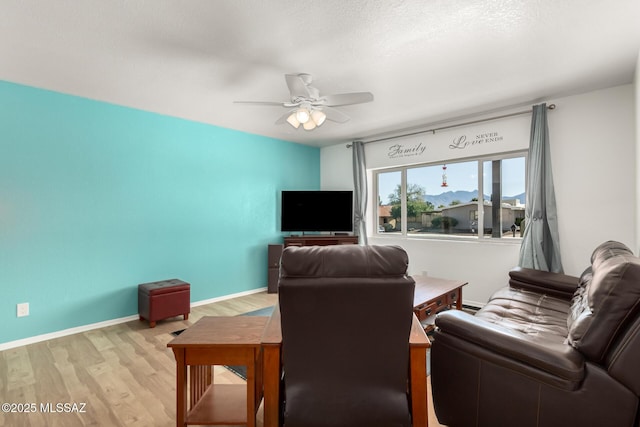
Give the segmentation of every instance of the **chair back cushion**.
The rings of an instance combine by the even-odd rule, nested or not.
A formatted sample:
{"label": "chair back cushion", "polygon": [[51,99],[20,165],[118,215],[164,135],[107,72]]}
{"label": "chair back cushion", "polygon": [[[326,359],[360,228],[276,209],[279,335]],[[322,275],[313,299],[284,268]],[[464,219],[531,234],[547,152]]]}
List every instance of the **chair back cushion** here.
{"label": "chair back cushion", "polygon": [[634,321],[640,309],[640,259],[634,256],[631,250],[620,242],[608,241],[597,247],[591,257],[592,264],[581,276],[579,286],[574,295],[567,323],[569,343],[594,362],[601,363],[612,346],[630,323]]}
{"label": "chair back cushion", "polygon": [[406,275],[408,258],[404,249],[392,246],[371,246],[343,245],[318,247],[288,247],[283,251],[278,292],[282,324],[285,403],[284,422],[287,427],[304,426],[409,426],[411,421],[407,396],[409,349],[409,335],[412,319],[414,281]]}
{"label": "chair back cushion", "polygon": [[286,247],[282,256],[280,273],[282,278],[327,278],[332,277],[337,278],[351,277],[372,278],[389,277],[402,278],[406,275],[408,266],[408,257],[405,251],[397,246],[382,246],[335,245],[327,246]]}

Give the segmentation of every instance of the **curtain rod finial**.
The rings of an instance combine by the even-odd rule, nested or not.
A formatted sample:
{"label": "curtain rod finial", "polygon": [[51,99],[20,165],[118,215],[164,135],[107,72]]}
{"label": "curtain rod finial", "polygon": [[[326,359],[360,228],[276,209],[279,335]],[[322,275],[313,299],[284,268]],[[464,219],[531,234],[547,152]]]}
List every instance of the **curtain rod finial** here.
{"label": "curtain rod finial", "polygon": [[553,110],[557,107],[556,106],[555,104],[550,104],[548,107],[548,109]]}

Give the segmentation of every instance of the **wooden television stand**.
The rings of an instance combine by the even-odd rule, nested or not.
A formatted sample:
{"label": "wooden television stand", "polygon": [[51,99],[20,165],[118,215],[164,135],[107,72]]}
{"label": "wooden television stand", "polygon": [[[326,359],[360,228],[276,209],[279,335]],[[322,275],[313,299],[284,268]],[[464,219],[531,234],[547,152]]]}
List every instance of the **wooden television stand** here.
{"label": "wooden television stand", "polygon": [[350,235],[304,235],[300,236],[284,237],[284,246],[320,246],[333,245],[354,244],[358,244],[358,236]]}
{"label": "wooden television stand", "polygon": [[319,246],[334,245],[359,244],[358,236],[350,235],[304,235],[300,236],[284,237],[284,245],[280,244],[274,244],[268,245],[268,280],[267,285],[269,293],[276,293],[279,275],[280,259],[282,253],[283,247],[292,246]]}

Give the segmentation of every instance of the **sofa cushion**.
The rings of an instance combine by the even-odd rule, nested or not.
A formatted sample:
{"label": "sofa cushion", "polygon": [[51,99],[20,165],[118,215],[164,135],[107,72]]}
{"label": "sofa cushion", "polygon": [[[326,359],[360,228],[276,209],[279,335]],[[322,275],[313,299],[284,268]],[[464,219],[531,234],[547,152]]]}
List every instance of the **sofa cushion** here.
{"label": "sofa cushion", "polygon": [[629,248],[618,242],[609,241],[602,244],[593,252],[590,276],[588,272],[583,273],[583,279],[574,296],[567,321],[568,333],[568,342],[592,361],[601,362],[617,336],[618,331],[624,326],[629,318],[635,315],[640,307],[640,261]]}
{"label": "sofa cushion", "polygon": [[620,242],[614,241],[606,241],[595,248],[592,254],[591,258],[591,262],[592,266],[618,255],[624,255],[633,254],[631,250],[627,246]]}
{"label": "sofa cushion", "polygon": [[600,264],[604,261],[614,256],[631,253],[630,249],[625,245],[619,242],[613,241],[606,241],[597,247],[593,252],[590,260],[592,264],[581,274],[577,288],[572,299],[571,314],[567,319],[567,329],[571,330],[574,322],[583,315],[585,308],[585,297],[586,289],[593,277],[593,263]]}
{"label": "sofa cushion", "polygon": [[527,335],[531,338],[537,340],[545,340],[558,343],[564,342],[567,334],[566,320],[568,315],[569,307],[568,300],[537,293],[516,288],[505,287],[494,293],[487,304],[475,316],[487,321]]}

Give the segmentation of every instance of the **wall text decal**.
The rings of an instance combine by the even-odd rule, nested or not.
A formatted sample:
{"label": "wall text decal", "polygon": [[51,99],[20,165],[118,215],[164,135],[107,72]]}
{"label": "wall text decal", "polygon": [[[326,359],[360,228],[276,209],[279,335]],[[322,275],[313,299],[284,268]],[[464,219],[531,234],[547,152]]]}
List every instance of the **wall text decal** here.
{"label": "wall text decal", "polygon": [[503,141],[504,138],[497,132],[491,132],[489,133],[484,133],[475,135],[475,139],[469,140],[466,135],[462,135],[454,138],[452,143],[449,146],[450,149],[464,149],[470,146],[478,145]]}
{"label": "wall text decal", "polygon": [[407,165],[449,163],[472,156],[480,156],[524,150],[529,149],[530,118],[524,115],[509,118],[490,124],[484,123],[463,128],[447,129],[433,133],[426,133],[422,132],[368,144],[365,147],[367,162],[367,168],[374,169],[388,168]]}
{"label": "wall text decal", "polygon": [[408,157],[422,155],[427,148],[421,142],[416,145],[409,147],[407,147],[401,144],[395,144],[389,147],[388,152],[388,157],[391,158]]}

